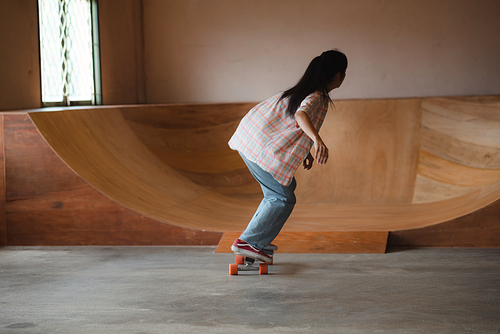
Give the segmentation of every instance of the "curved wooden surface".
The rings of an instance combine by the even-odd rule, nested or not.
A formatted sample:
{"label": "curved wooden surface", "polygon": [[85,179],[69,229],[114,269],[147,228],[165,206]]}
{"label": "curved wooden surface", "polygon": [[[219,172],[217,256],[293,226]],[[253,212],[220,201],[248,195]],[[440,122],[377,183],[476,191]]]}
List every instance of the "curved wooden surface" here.
{"label": "curved wooden surface", "polygon": [[[315,165],[311,171],[299,170],[296,175],[298,204],[283,231],[388,231],[412,229],[431,225],[457,218],[478,210],[500,198],[500,97],[468,97],[464,98],[440,98],[338,101],[328,114],[321,132],[330,152],[330,162],[323,166]],[[30,116],[49,144],[72,169],[97,189],[119,203],[145,216],[177,226],[218,232],[239,231],[244,229],[260,201],[260,189],[247,170],[237,153],[228,149],[227,142],[241,118],[254,104],[235,104],[189,105],[146,105],[82,108],[71,108],[63,111],[31,112]]]}

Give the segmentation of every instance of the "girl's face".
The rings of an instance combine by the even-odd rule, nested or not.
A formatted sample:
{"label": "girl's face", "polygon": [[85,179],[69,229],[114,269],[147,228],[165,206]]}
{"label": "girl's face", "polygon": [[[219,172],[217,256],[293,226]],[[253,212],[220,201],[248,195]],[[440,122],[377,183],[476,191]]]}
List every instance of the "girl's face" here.
{"label": "girl's face", "polygon": [[342,73],[338,72],[340,73],[335,74],[333,80],[328,87],[329,92],[330,91],[336,88],[340,87],[344,80],[346,75],[346,72]]}

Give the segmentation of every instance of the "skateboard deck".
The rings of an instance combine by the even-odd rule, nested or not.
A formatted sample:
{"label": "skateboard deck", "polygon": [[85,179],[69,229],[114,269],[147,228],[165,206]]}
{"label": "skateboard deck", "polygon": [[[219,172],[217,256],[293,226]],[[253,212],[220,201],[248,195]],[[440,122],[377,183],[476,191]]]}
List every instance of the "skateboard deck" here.
{"label": "skateboard deck", "polygon": [[[246,257],[242,255],[236,254],[235,259],[235,263],[229,265],[229,275],[238,275],[238,272],[243,271],[241,272],[252,271],[257,271],[261,274],[268,274],[268,266],[273,263],[262,262],[257,265],[254,263],[260,261],[249,257]],[[277,246],[271,245],[262,250],[267,254],[273,256],[276,249],[277,251]]]}

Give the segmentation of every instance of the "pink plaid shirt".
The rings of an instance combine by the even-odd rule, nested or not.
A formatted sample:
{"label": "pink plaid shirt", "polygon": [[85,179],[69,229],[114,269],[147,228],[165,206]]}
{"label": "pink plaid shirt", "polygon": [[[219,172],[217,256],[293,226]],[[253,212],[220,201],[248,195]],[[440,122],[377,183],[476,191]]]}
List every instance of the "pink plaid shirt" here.
{"label": "pink plaid shirt", "polygon": [[[288,97],[278,102],[281,93],[262,102],[250,110],[241,121],[236,131],[228,143],[231,149],[241,152],[246,158],[260,166],[264,170],[268,172],[281,184],[285,186],[290,184],[297,169],[306,157],[314,143],[303,131],[296,122],[295,118],[290,116],[286,110],[288,105]],[[327,112],[328,106],[328,101],[321,93],[315,92],[305,98],[297,110],[302,110],[308,115],[317,131],[319,131]]]}

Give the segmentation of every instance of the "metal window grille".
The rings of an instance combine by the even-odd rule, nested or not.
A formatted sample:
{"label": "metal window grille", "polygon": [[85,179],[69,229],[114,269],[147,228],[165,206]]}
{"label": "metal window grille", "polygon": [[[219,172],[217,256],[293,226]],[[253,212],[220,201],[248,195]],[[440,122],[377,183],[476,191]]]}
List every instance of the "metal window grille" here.
{"label": "metal window grille", "polygon": [[100,104],[100,90],[98,37],[97,28],[97,5],[96,0],[38,0],[39,10],[40,52],[42,96],[43,106],[56,105]]}

